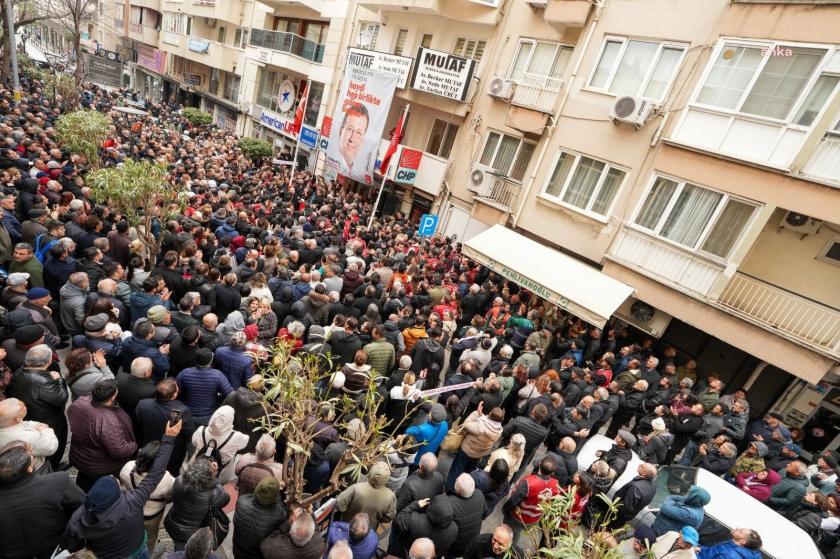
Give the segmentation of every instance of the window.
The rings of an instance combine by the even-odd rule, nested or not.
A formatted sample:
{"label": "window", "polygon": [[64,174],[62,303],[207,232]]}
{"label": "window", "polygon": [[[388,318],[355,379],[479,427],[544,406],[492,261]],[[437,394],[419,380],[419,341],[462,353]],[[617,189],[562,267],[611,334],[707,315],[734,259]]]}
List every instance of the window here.
{"label": "window", "polygon": [[238,102],[241,79],[241,77],[225,71],[225,84],[223,93],[223,97],[228,100],[234,102]]}
{"label": "window", "polygon": [[244,48],[247,44],[247,36],[248,32],[247,29],[237,28],[235,32],[234,42],[234,46],[238,48]]}
{"label": "window", "polygon": [[220,82],[220,70],[215,68],[211,68],[210,77],[208,88],[208,92],[214,95],[218,95],[218,91]]}
{"label": "window", "polygon": [[589,80],[588,87],[595,89],[605,91],[615,95],[626,95],[639,96],[656,100],[664,99],[676,74],[685,51],[685,46],[679,44],[652,42],[613,37],[608,37],[605,42],[598,61]]}
{"label": "window", "polygon": [[163,15],[162,26],[162,30],[168,32],[179,34],[185,34],[189,35],[191,30],[191,17],[186,15],[172,12],[164,12]]}
{"label": "window", "polygon": [[260,106],[277,111],[277,96],[280,85],[284,80],[290,78],[285,74],[269,70],[264,68],[259,71],[257,90],[257,98],[256,103]]}
{"label": "window", "polygon": [[218,33],[217,42],[224,44],[226,41],[226,27],[219,27],[218,29]]}
{"label": "window", "polygon": [[486,47],[486,40],[474,39],[458,38],[452,54],[468,58],[474,59],[477,63],[480,62]]}
{"label": "window", "polygon": [[600,215],[606,216],[615,198],[626,175],[625,171],[614,167],[607,163],[585,156],[561,152],[550,178],[544,190],[544,195],[584,211]]}
{"label": "window", "polygon": [[130,11],[129,15],[130,19],[130,24],[137,25],[143,25],[144,8],[135,6],[130,6]]}
{"label": "window", "polygon": [[379,31],[379,24],[370,22],[360,22],[357,38],[357,47],[364,48],[370,50],[375,50]]}
{"label": "window", "polygon": [[840,266],[840,236],[833,236],[825,245],[817,257],[818,260],[839,266]]}
{"label": "window", "polygon": [[[559,79],[561,78],[571,56],[573,49],[556,43],[543,42],[530,39],[521,39],[509,75],[511,79],[517,82],[535,83],[541,85],[552,85],[559,86]],[[554,84],[550,84],[553,80]]]}
{"label": "window", "polygon": [[810,88],[812,78],[825,57],[826,49],[800,47],[795,45],[785,46],[774,43],[765,43],[748,45],[724,42],[710,67],[694,102],[704,105],[746,114],[786,121],[800,99],[804,99],[802,105],[793,117],[791,122],[804,126],[810,126],[835,89],[838,81],[838,76],[820,75]]}
{"label": "window", "polygon": [[393,52],[393,54],[400,56],[403,54],[405,47],[408,31],[407,29],[399,29],[397,35]]}
{"label": "window", "polygon": [[491,131],[488,136],[480,159],[480,163],[491,167],[503,175],[517,181],[522,180],[535,148],[535,144],[523,140],[514,136]]}
{"label": "window", "polygon": [[433,37],[433,35],[428,33],[423,33],[421,37],[420,44],[423,48],[431,48]]}
{"label": "window", "polygon": [[449,158],[458,130],[458,126],[439,119],[435,119],[427,146],[426,151],[440,157]]}
{"label": "window", "polygon": [[635,225],[659,236],[689,248],[721,258],[727,258],[754,213],[755,205],[718,192],[685,182],[680,182],[657,176],[634,221]]}

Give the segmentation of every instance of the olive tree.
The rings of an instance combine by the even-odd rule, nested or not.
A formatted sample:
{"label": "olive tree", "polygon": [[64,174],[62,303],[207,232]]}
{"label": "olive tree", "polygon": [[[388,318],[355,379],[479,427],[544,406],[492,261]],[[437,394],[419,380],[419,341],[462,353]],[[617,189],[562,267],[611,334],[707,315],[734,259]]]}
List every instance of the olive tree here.
{"label": "olive tree", "polygon": [[212,115],[199,109],[192,107],[185,107],[182,112],[182,116],[188,120],[193,126],[206,126],[212,123]]}
{"label": "olive tree", "polygon": [[264,159],[273,155],[273,149],[271,144],[267,141],[249,137],[244,137],[239,139],[238,144],[244,155],[253,161],[258,163]]}
{"label": "olive tree", "polygon": [[99,154],[100,147],[109,135],[110,119],[104,114],[90,110],[78,110],[59,117],[56,126],[56,132],[57,138],[70,152],[84,155],[94,169],[98,168],[100,159]]}
{"label": "olive tree", "polygon": [[109,208],[122,214],[132,227],[136,228],[139,240],[145,245],[152,260],[158,253],[160,245],[159,240],[154,234],[153,227],[155,219],[163,219],[170,209],[182,202],[185,192],[180,191],[168,181],[167,171],[164,165],[147,161],[137,162],[127,158],[120,166],[103,168],[93,172],[87,177],[86,182],[90,187],[92,199],[98,203],[107,204]]}

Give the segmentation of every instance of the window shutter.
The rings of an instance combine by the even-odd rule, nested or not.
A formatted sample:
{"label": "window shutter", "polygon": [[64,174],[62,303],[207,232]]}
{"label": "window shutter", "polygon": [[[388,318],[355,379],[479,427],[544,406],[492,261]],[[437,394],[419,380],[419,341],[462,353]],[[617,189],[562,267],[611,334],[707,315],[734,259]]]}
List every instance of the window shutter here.
{"label": "window shutter", "polygon": [[464,38],[458,38],[454,50],[454,54],[461,56],[465,56],[464,49],[466,41]]}
{"label": "window shutter", "polygon": [[407,29],[399,29],[394,50],[394,55],[401,55],[403,54],[407,37],[408,31]]}

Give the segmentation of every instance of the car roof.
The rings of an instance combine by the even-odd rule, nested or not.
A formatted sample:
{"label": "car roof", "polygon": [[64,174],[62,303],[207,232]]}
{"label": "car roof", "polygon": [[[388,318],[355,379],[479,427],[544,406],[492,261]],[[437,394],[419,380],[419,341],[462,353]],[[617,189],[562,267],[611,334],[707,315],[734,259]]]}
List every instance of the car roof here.
{"label": "car roof", "polygon": [[[706,489],[712,496],[711,502],[704,507],[705,513],[730,529],[740,527],[756,529],[763,541],[762,551],[778,559],[786,559],[793,556],[799,559],[819,559],[821,556],[814,542],[808,534],[759,501],[745,494],[735,486],[706,470],[697,467],[696,485]],[[587,469],[595,459],[595,452],[599,450],[607,450],[613,446],[613,440],[601,435],[594,435],[583,447],[578,455],[578,463],[581,470]],[[610,497],[620,488],[635,477],[638,464],[643,461],[634,452],[633,457],[624,473],[616,481],[611,488],[609,493]]]}

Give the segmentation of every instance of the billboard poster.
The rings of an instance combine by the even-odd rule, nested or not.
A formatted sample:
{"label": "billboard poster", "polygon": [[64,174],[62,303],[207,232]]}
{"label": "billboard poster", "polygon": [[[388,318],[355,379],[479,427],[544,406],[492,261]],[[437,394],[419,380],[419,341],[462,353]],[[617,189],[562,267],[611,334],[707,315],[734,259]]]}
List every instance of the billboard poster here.
{"label": "billboard poster", "polygon": [[329,168],[353,180],[372,185],[377,152],[398,80],[398,75],[352,66],[347,66],[332,117],[332,124],[326,154]]}
{"label": "billboard poster", "polygon": [[348,51],[348,65],[397,74],[399,77],[397,88],[402,89],[406,87],[413,59],[409,57],[400,56],[392,54],[355,48],[350,48]]}
{"label": "billboard poster", "polygon": [[458,56],[444,52],[420,47],[415,63],[411,83],[411,88],[457,101],[465,101],[475,67],[475,60]]}
{"label": "billboard poster", "polygon": [[106,87],[119,88],[122,84],[122,63],[100,56],[84,53],[87,70],[87,79],[92,82]]}
{"label": "billboard poster", "polygon": [[411,149],[403,146],[400,156],[395,177],[395,182],[408,185],[414,185],[423,153],[422,151]]}

